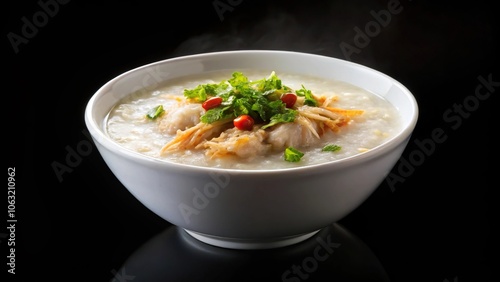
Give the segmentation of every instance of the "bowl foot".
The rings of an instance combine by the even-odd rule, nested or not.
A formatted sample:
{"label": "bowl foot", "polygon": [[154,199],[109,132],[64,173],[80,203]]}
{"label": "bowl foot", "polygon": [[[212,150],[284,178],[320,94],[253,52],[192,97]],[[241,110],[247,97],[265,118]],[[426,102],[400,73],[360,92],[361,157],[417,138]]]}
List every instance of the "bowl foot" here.
{"label": "bowl foot", "polygon": [[266,239],[245,239],[222,237],[209,235],[196,232],[185,229],[183,230],[196,239],[207,244],[219,247],[233,249],[244,249],[248,250],[261,249],[267,249],[283,247],[298,243],[304,241],[309,238],[316,234],[319,230],[304,234],[292,236],[274,238]]}

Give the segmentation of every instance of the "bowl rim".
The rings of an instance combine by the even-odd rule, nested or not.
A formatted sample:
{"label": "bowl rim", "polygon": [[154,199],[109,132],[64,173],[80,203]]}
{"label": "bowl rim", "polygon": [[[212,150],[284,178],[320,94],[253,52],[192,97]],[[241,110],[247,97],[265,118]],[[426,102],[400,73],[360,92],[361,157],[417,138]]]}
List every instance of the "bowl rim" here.
{"label": "bowl rim", "polygon": [[[294,174],[298,171],[305,172],[312,172],[324,169],[343,168],[355,165],[364,161],[382,156],[401,144],[408,141],[412,134],[417,123],[419,115],[419,108],[415,97],[407,87],[392,77],[382,72],[370,67],[350,61],[324,55],[296,51],[280,50],[259,50],[250,49],[246,50],[217,51],[184,55],[160,60],[149,63],[133,68],[118,75],[105,83],[95,91],[86,104],[84,112],[84,121],[86,126],[90,133],[94,143],[99,143],[107,149],[116,153],[122,157],[145,164],[154,164],[163,166],[169,169],[177,169],[186,172],[219,173],[240,174]],[[399,88],[404,92],[412,107],[414,112],[406,126],[396,135],[387,140],[381,144],[365,152],[339,159],[320,163],[301,166],[283,168],[265,169],[241,169],[199,166],[164,160],[142,154],[131,149],[126,148],[115,142],[103,131],[97,122],[93,119],[93,112],[96,100],[108,92],[107,89],[116,82],[125,77],[140,70],[158,65],[170,63],[182,60],[187,60],[215,56],[221,56],[229,54],[246,54],[265,54],[263,53],[271,54],[275,53],[315,57],[329,60],[333,60],[348,65],[360,68],[390,80],[392,84]]]}

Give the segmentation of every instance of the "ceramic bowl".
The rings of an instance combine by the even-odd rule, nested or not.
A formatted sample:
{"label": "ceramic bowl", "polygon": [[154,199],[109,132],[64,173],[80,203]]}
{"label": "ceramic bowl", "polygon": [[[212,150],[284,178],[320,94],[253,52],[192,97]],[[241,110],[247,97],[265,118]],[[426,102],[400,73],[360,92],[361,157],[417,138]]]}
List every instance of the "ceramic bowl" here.
{"label": "ceramic bowl", "polygon": [[[418,107],[415,98],[405,86],[387,75],[369,67],[332,57],[297,52],[269,50],[247,50],[218,52],[192,55],[168,59],[141,66],[124,73],[106,83],[90,98],[85,110],[85,123],[102,158],[116,177],[143,205],[168,222],[181,228],[198,240],[215,246],[239,249],[260,249],[282,247],[305,240],[323,228],[343,218],[362,204],[378,187],[396,164],[408,143],[417,121]],[[396,136],[381,145],[362,154],[336,161],[310,166],[283,169],[263,170],[243,170],[225,169],[178,164],[145,156],[127,149],[112,140],[106,133],[104,122],[109,111],[120,99],[136,90],[151,88],[157,83],[182,77],[216,70],[246,69],[271,69],[277,72],[289,72],[345,81],[384,97],[400,111],[403,126]]]}

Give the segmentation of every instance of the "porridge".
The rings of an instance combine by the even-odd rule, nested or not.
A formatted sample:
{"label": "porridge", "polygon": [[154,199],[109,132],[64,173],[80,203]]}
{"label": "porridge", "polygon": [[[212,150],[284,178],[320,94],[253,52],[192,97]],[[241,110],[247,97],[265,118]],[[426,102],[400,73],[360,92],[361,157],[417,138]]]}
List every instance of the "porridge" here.
{"label": "porridge", "polygon": [[123,99],[110,111],[105,122],[107,134],[116,142],[129,149],[148,156],[172,162],[200,166],[251,170],[278,169],[310,165],[338,160],[366,152],[382,144],[397,134],[401,129],[399,114],[396,108],[380,96],[342,81],[332,81],[308,76],[261,70],[246,70],[242,71],[220,71],[168,81],[153,88],[144,89],[133,93]]}

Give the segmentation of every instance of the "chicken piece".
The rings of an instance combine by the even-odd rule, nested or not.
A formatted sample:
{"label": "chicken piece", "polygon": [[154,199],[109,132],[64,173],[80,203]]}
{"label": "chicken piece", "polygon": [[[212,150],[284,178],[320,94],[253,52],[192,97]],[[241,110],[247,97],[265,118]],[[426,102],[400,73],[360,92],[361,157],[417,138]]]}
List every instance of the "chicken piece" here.
{"label": "chicken piece", "polygon": [[[282,150],[289,146],[299,148],[312,146],[319,143],[321,137],[325,131],[329,129],[334,132],[338,132],[342,126],[347,125],[353,116],[361,115],[364,112],[360,110],[353,110],[325,107],[322,106],[318,107],[304,105],[297,108],[298,115],[293,123],[284,123],[274,126],[270,131],[266,141],[272,145],[273,150]],[[324,104],[331,103],[325,99]]]}
{"label": "chicken piece", "polygon": [[200,117],[204,114],[205,110],[203,109],[201,104],[197,103],[189,103],[181,102],[174,106],[166,109],[166,113],[159,122],[158,127],[161,132],[166,133],[171,135],[176,133],[179,130],[185,130],[189,128],[194,126],[200,122]]}
{"label": "chicken piece", "polygon": [[307,147],[316,144],[320,141],[320,137],[324,131],[322,124],[311,120],[303,116],[299,115],[294,122],[277,124],[268,133],[268,137],[266,140],[271,146],[274,151],[281,151],[288,147]]}
{"label": "chicken piece", "polygon": [[251,131],[244,130],[240,130],[234,127],[223,132],[219,136],[198,145],[197,148],[207,148],[206,155],[212,158],[218,158],[231,155],[234,155],[240,158],[250,158],[259,155],[265,155],[270,149],[270,145],[263,143],[267,136],[267,132],[255,125]]}

